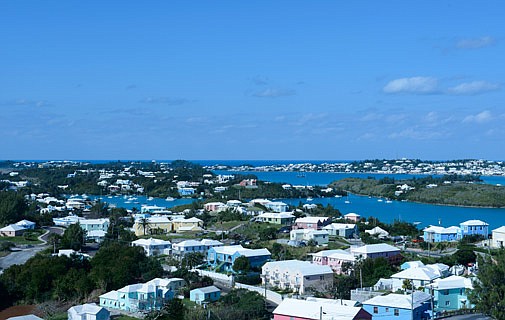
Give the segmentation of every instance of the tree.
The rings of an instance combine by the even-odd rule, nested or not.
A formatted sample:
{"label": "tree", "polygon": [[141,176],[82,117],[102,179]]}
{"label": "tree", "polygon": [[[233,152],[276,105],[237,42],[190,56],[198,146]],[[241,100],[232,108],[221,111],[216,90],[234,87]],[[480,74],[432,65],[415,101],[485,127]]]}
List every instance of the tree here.
{"label": "tree", "polygon": [[250,262],[248,258],[244,256],[241,256],[236,259],[235,260],[233,266],[233,270],[240,273],[245,273],[249,271],[251,266],[250,267]]}
{"label": "tree", "polygon": [[138,224],[137,228],[142,228],[143,230],[143,235],[147,235],[146,230],[149,230],[150,228],[150,223],[148,218],[142,218],[138,220]]}
{"label": "tree", "polygon": [[476,255],[473,250],[472,250],[468,248],[466,249],[459,249],[453,256],[457,263],[466,266],[471,263],[475,263],[477,258]]}
{"label": "tree", "polygon": [[182,257],[181,265],[183,268],[192,269],[197,266],[201,265],[204,261],[204,257],[203,253],[199,252],[191,252],[186,254],[185,254],[183,258]]}
{"label": "tree", "polygon": [[277,238],[277,228],[273,227],[266,227],[268,228],[261,229],[259,232],[259,236],[260,240],[272,240]]}
{"label": "tree", "polygon": [[85,242],[85,231],[81,227],[79,223],[77,223],[69,226],[65,231],[61,240],[61,244],[62,248],[71,249],[76,251],[80,251]]}
{"label": "tree", "polygon": [[501,249],[496,257],[486,256],[479,256],[478,262],[479,266],[479,272],[477,276],[477,280],[473,283],[474,289],[469,296],[470,300],[475,306],[477,310],[496,319],[505,319],[505,249]]}

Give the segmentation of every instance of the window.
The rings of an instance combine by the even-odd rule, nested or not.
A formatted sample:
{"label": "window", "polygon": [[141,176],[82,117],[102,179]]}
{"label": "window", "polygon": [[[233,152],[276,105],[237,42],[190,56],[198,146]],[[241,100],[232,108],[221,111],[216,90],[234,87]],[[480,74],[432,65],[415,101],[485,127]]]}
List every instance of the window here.
{"label": "window", "polygon": [[378,313],[378,307],[374,307],[373,309],[373,313],[376,314]]}
{"label": "window", "polygon": [[394,309],[394,316],[399,316],[399,309]]}
{"label": "window", "polygon": [[449,306],[450,305],[450,301],[445,301],[445,306]]}
{"label": "window", "polygon": [[389,312],[389,308],[387,306],[385,309],[385,312]]}

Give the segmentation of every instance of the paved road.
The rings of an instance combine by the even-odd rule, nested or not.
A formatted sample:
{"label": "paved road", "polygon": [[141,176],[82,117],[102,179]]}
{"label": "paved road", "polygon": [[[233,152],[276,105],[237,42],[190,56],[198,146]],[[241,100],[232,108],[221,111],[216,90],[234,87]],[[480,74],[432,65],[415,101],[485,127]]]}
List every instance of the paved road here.
{"label": "paved road", "polygon": [[43,245],[34,246],[33,247],[11,252],[10,254],[4,257],[0,258],[0,273],[2,269],[6,269],[11,266],[17,264],[23,264],[37,253],[47,248],[47,246]]}

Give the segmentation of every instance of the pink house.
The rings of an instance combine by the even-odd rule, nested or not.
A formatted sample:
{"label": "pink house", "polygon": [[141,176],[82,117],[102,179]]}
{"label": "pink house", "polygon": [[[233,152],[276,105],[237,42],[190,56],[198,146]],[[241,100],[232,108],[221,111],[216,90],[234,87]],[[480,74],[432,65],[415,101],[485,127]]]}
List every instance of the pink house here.
{"label": "pink house", "polygon": [[346,320],[372,320],[372,315],[360,307],[356,307],[354,301],[325,299],[301,300],[286,298],[282,302],[273,312],[274,316],[274,320],[329,320],[333,319]]}
{"label": "pink house", "polygon": [[304,218],[300,218],[296,219],[295,224],[293,227],[293,230],[302,229],[309,229],[320,230],[325,226],[331,223],[331,218],[327,217],[302,217]]}
{"label": "pink house", "polygon": [[345,215],[344,214],[344,218],[350,221],[354,222],[358,222],[360,219],[361,218],[359,214],[355,213],[349,213]]}
{"label": "pink house", "polygon": [[336,274],[342,274],[342,265],[345,263],[354,264],[355,260],[356,260],[353,254],[344,250],[325,250],[312,254],[312,263],[319,265],[326,265],[330,267]]}

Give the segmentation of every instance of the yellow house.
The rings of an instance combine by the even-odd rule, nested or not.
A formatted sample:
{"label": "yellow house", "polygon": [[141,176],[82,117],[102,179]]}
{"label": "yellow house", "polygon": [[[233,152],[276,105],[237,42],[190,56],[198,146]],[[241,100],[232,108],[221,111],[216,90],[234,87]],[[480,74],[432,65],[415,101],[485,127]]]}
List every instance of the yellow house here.
{"label": "yellow house", "polygon": [[194,231],[201,231],[203,226],[203,222],[202,220],[195,217],[193,217],[188,219],[180,218],[172,220],[174,230],[179,233],[181,232]]}
{"label": "yellow house", "polygon": [[136,236],[140,236],[156,234],[164,234],[172,232],[173,228],[173,224],[168,217],[164,216],[151,216],[153,217],[137,219],[133,227]]}

